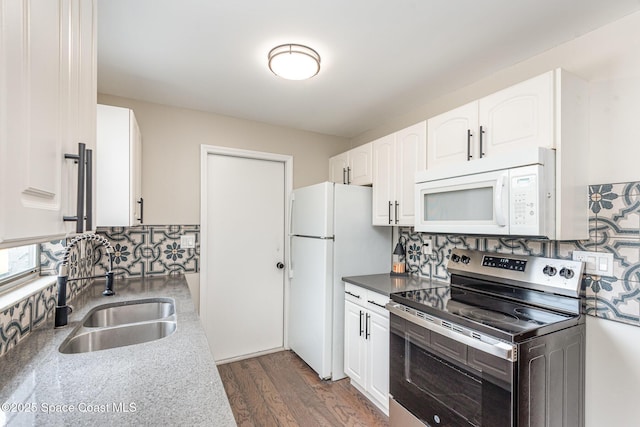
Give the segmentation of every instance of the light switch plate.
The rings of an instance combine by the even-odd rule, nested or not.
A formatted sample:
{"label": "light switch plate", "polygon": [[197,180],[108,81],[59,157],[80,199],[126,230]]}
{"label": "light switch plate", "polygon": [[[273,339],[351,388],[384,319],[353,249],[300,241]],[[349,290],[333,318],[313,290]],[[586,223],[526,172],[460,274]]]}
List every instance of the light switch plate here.
{"label": "light switch plate", "polygon": [[190,249],[195,248],[195,236],[191,235],[181,235],[180,238],[180,247],[183,249]]}
{"label": "light switch plate", "polygon": [[432,240],[430,239],[426,239],[423,241],[422,252],[425,255],[431,255],[432,253]]}
{"label": "light switch plate", "polygon": [[585,273],[602,276],[613,276],[613,254],[604,252],[574,251],[572,255],[573,260],[583,261],[585,264]]}

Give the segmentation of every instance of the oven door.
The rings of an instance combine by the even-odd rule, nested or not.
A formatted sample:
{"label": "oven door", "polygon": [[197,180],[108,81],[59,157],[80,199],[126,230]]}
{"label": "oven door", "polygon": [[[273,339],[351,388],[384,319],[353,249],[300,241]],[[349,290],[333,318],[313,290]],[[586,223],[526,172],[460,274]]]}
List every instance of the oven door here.
{"label": "oven door", "polygon": [[[422,422],[431,426],[487,426],[496,427],[513,425],[514,416],[513,391],[514,362],[490,354],[424,327],[419,324],[422,319],[417,318],[415,323],[391,312],[390,321],[390,396]],[[391,426],[397,425],[392,417],[390,418]]]}

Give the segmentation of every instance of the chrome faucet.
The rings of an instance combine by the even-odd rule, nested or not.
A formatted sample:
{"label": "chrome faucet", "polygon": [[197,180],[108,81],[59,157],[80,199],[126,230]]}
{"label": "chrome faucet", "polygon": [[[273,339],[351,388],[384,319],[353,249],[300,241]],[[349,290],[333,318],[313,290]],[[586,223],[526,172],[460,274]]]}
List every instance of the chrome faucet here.
{"label": "chrome faucet", "polygon": [[[68,281],[98,278],[105,277],[106,279],[105,289],[102,294],[105,296],[110,296],[115,294],[113,287],[113,259],[114,251],[109,241],[101,236],[91,233],[87,233],[77,236],[66,246],[62,263],[59,268],[59,272],[57,278],[57,301],[55,309],[55,328],[65,327],[68,322],[68,315],[71,311],[71,307],[67,305],[66,299],[67,285]],[[80,241],[95,241],[103,245],[109,258],[109,269],[104,276],[94,276],[74,278],[68,279],[68,263],[71,249]]]}

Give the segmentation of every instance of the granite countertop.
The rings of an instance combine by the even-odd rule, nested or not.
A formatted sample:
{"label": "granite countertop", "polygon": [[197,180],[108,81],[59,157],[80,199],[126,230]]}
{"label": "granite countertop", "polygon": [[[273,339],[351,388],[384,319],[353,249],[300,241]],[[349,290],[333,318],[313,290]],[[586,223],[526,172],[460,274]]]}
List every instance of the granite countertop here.
{"label": "granite countertop", "polygon": [[[164,276],[144,279],[116,279],[114,286],[117,294],[112,297],[102,297],[103,281],[99,281],[84,291],[69,304],[75,308],[69,319],[69,325],[62,329],[53,329],[53,319],[34,331],[0,359],[0,417],[0,425],[18,426],[37,425],[57,426],[132,425],[201,425],[236,426],[234,418],[200,321],[193,305],[186,281],[183,276]],[[106,303],[152,297],[172,297],[176,302],[177,331],[166,338],[141,344],[80,354],[61,354],[57,348],[91,308]]]}
{"label": "granite countertop", "polygon": [[388,273],[380,274],[342,277],[343,282],[344,281],[387,296],[393,293],[409,290],[435,288],[438,287],[448,287],[449,283],[415,275],[403,276],[392,276]]}

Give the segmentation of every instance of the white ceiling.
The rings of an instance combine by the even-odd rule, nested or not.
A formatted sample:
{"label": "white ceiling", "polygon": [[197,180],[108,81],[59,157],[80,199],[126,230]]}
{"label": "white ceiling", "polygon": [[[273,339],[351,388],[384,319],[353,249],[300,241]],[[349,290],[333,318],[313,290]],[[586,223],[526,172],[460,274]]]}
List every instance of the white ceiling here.
{"label": "white ceiling", "polygon": [[[231,116],[343,137],[352,137],[373,128],[384,120],[425,104],[430,100],[576,37],[640,9],[640,0],[247,0],[98,0],[98,91],[102,93]],[[285,43],[305,44],[320,52],[322,67],[318,76],[306,81],[288,81],[277,78],[267,69],[267,53],[272,47]]]}

